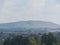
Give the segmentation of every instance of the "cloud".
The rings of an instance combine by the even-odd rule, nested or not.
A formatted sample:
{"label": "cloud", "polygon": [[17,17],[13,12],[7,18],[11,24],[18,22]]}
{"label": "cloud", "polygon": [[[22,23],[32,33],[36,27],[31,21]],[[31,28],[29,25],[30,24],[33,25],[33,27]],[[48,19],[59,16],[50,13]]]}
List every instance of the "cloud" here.
{"label": "cloud", "polygon": [[45,1],[47,0],[33,0],[33,5],[32,3],[33,8],[43,8],[45,5]]}
{"label": "cloud", "polygon": [[60,15],[60,0],[56,0],[56,14],[59,15]]}
{"label": "cloud", "polygon": [[56,0],[56,3],[59,4],[60,4],[60,0]]}
{"label": "cloud", "polygon": [[60,14],[60,4],[56,4],[56,14],[57,12],[59,16]]}
{"label": "cloud", "polygon": [[[7,16],[13,16],[14,18],[14,15],[21,16],[19,15],[24,15],[25,14],[26,16],[28,11],[28,13],[33,13],[34,11],[39,10],[45,6],[45,0],[32,0],[28,1],[26,0],[24,3],[24,0],[5,0],[4,4],[2,8],[2,11],[1,12],[4,17],[4,15]],[[23,13],[24,13],[24,14],[23,14]]]}
{"label": "cloud", "polygon": [[[60,4],[58,3],[59,2],[59,0],[56,1],[56,0],[0,0],[0,1],[2,5],[0,5],[0,14],[1,16],[0,16],[0,22],[7,22],[8,21],[8,22],[11,22],[11,21],[18,21],[18,20],[30,20],[31,19],[31,20],[47,20],[47,21],[52,21],[52,22],[55,22],[55,20],[54,19],[56,19],[57,17],[59,17],[59,12],[60,12]],[[59,20],[58,18],[56,21]],[[55,18],[53,19],[53,18]],[[52,19],[53,19],[53,20]],[[1,21],[2,20],[2,21]]]}

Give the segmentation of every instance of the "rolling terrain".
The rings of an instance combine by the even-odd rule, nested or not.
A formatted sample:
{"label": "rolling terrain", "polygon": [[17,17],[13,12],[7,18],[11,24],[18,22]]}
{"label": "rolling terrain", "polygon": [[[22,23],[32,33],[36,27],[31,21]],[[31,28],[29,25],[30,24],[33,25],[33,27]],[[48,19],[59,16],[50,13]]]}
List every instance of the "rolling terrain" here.
{"label": "rolling terrain", "polygon": [[55,31],[60,30],[60,25],[50,22],[40,21],[20,21],[18,22],[6,23],[0,24],[0,30],[3,31],[16,31],[25,30],[29,30],[42,31],[53,31],[57,30]]}

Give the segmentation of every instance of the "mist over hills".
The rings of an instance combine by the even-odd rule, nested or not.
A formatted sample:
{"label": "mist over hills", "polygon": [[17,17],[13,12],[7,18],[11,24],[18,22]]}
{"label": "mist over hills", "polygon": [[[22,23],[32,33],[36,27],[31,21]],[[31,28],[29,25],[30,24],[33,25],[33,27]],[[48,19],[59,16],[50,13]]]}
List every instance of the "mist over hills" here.
{"label": "mist over hills", "polygon": [[60,30],[60,25],[50,22],[40,21],[18,21],[20,22],[16,22],[8,23],[0,24],[0,30],[18,30],[16,31],[21,30],[31,30],[29,29],[34,30],[42,30],[40,29],[46,30],[47,27],[47,30],[50,30],[48,31],[53,30]]}

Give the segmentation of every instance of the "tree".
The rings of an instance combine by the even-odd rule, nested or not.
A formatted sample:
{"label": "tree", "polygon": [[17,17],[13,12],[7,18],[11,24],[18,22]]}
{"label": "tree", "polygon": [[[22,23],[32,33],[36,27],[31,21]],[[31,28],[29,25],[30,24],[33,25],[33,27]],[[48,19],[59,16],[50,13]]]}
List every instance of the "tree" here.
{"label": "tree", "polygon": [[30,45],[37,45],[37,42],[34,37],[30,37],[29,40]]}
{"label": "tree", "polygon": [[41,38],[41,45],[45,44],[46,42],[47,35],[45,34],[43,34]]}
{"label": "tree", "polygon": [[6,40],[5,38],[3,45],[10,45],[11,44],[11,40],[12,39],[8,38]]}
{"label": "tree", "polygon": [[28,45],[28,38],[26,37],[21,36],[17,36],[11,39],[11,38],[4,39],[6,40],[4,42],[3,45]]}
{"label": "tree", "polygon": [[55,42],[56,44],[56,38],[52,35],[54,34],[49,33],[47,36],[47,40],[46,44],[49,45],[47,44],[51,45]]}
{"label": "tree", "polygon": [[41,45],[45,44],[46,45],[52,45],[55,41],[56,43],[56,38],[52,35],[54,34],[49,33],[47,34],[43,34],[41,38]]}

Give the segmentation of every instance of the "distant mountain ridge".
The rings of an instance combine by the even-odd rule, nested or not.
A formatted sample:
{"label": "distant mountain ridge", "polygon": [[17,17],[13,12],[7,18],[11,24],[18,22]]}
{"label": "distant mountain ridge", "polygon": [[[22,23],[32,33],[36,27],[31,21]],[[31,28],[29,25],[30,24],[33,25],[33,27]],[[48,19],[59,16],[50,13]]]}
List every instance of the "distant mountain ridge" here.
{"label": "distant mountain ridge", "polygon": [[0,29],[18,29],[16,30],[20,29],[24,29],[22,28],[29,29],[33,29],[46,28],[60,28],[60,25],[50,22],[40,21],[18,21],[20,22],[16,22],[8,23],[0,24]]}
{"label": "distant mountain ridge", "polygon": [[32,27],[37,28],[41,27],[44,28],[42,27],[53,28],[60,28],[60,25],[50,22],[40,21],[18,21],[20,22],[16,22],[8,23],[0,24],[0,29],[1,27],[5,28],[4,27],[8,28],[8,27],[10,28],[13,27],[11,28],[16,27],[29,27],[34,28]]}

